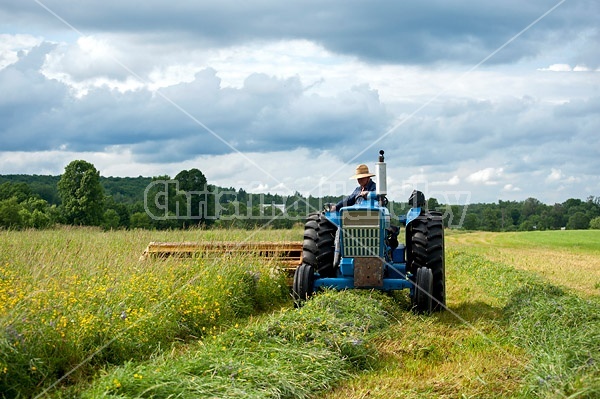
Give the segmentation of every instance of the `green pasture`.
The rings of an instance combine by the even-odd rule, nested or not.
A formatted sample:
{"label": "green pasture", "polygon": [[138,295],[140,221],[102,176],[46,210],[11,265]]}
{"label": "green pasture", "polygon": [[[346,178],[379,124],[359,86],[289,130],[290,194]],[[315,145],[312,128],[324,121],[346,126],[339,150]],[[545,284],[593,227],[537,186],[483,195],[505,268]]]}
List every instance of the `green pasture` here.
{"label": "green pasture", "polygon": [[495,247],[500,246],[510,248],[529,248],[533,247],[542,248],[547,248],[553,250],[567,250],[576,253],[600,255],[600,230],[574,230],[552,231],[546,231],[514,232],[494,234],[491,243]]}
{"label": "green pasture", "polygon": [[301,228],[291,230],[103,231],[92,229],[68,228],[44,231],[0,231],[0,398],[247,398],[469,398],[591,398],[600,397],[600,236],[598,231],[555,231],[512,233],[448,233],[446,241],[447,311],[427,316],[410,313],[407,292],[388,295],[368,291],[324,292],[299,309],[294,308],[283,276],[275,262],[240,254],[198,259],[138,260],[149,241],[279,241],[302,240]]}

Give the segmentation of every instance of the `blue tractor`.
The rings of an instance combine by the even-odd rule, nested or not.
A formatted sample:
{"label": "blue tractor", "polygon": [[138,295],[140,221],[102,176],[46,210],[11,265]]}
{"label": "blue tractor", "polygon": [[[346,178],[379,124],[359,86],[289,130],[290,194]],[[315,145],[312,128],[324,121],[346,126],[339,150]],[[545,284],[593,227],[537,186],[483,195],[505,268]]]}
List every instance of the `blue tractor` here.
{"label": "blue tractor", "polygon": [[[373,289],[387,291],[409,289],[412,306],[415,311],[421,313],[444,310],[446,302],[444,248],[444,233],[441,213],[427,210],[424,193],[415,190],[409,198],[410,210],[393,223],[387,206],[386,167],[382,150],[376,165],[376,192],[370,192],[364,202],[332,211],[327,210],[310,214],[305,222],[302,265],[295,270],[292,291],[297,305],[322,288],[345,289]],[[398,242],[400,228],[404,227],[405,243]]]}

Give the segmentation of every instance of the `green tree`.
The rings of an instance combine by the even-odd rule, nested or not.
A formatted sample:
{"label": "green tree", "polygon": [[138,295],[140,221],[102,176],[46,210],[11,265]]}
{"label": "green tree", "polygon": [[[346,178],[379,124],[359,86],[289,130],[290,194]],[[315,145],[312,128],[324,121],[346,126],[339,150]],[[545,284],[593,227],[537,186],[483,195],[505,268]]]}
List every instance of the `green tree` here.
{"label": "green tree", "polygon": [[131,215],[130,220],[129,226],[133,229],[137,228],[144,229],[148,229],[152,228],[153,223],[149,215],[145,212],[136,212]]}
{"label": "green tree", "polygon": [[511,218],[511,224],[515,226],[518,225],[521,215],[520,211],[516,206],[512,208],[511,208],[509,212],[510,220]]}
{"label": "green tree", "polygon": [[103,219],[104,209],[104,198],[103,189],[100,183],[100,174],[92,164],[82,160],[75,160],[66,166],[65,170],[58,184],[59,195],[62,201],[62,207],[66,223],[80,225],[100,225]]}
{"label": "green tree", "polygon": [[538,200],[534,198],[530,197],[525,200],[522,204],[521,211],[521,221],[523,222],[535,215],[540,215],[543,204]]}
{"label": "green tree", "polygon": [[580,199],[570,198],[564,202],[563,205],[566,210],[571,214],[575,213],[576,212],[570,210],[578,209],[583,204],[583,201]]}
{"label": "green tree", "polygon": [[[130,219],[130,212],[126,204],[120,202],[116,202],[113,196],[105,196],[104,205],[105,203],[104,222],[106,222],[106,211],[111,210],[115,212],[118,217],[118,222],[117,226],[110,226],[109,228],[125,227],[125,228],[129,227]],[[111,212],[111,221],[113,218]]]}
{"label": "green tree", "polygon": [[590,224],[590,220],[586,215],[584,212],[576,212],[576,213],[572,215],[569,219],[566,227],[571,230],[571,229],[575,230],[576,229],[588,229]]}
{"label": "green tree", "polygon": [[14,228],[18,228],[22,227],[22,218],[21,211],[23,210],[23,206],[18,203],[17,198],[11,196],[11,198],[0,201],[0,227]]}
{"label": "green tree", "polygon": [[465,219],[462,227],[466,230],[475,230],[479,229],[479,221],[477,215],[473,214],[474,213],[470,213],[465,216]]}
{"label": "green tree", "polygon": [[589,228],[592,229],[600,229],[600,217],[595,217],[597,218],[592,219],[589,224]]}
{"label": "green tree", "polygon": [[248,220],[247,214],[248,210],[245,203],[241,203],[237,201],[232,201],[228,203],[223,205],[221,211],[220,217],[216,224],[217,226],[227,228],[245,228]]}
{"label": "green tree", "polygon": [[120,223],[120,219],[119,215],[116,210],[112,209],[107,209],[104,213],[103,218],[102,227],[107,230],[117,229],[119,227]]}
{"label": "green tree", "polygon": [[437,210],[438,207],[440,207],[440,205],[437,199],[433,197],[430,197],[427,201],[427,208],[431,211]]}
{"label": "green tree", "polygon": [[152,227],[163,230],[164,229],[180,228],[181,224],[179,218],[180,215],[176,214],[177,183],[167,175],[153,177],[151,182],[146,188],[144,192],[144,210],[148,216],[152,221]]}
{"label": "green tree", "polygon": [[214,213],[215,207],[214,198],[208,185],[207,180],[203,173],[197,167],[189,170],[184,170],[177,174],[174,179],[178,182],[178,187],[179,191],[177,194],[176,200],[179,205],[179,215],[182,219],[183,225],[191,225],[201,223],[208,225],[214,222]]}
{"label": "green tree", "polygon": [[45,228],[49,227],[53,224],[53,220],[50,214],[50,207],[46,200],[35,197],[31,197],[24,201],[20,204],[23,208],[20,212],[23,224],[24,227],[37,228]]}
{"label": "green tree", "polygon": [[46,228],[52,226],[52,219],[48,214],[36,209],[31,212],[24,207],[19,213],[20,213],[24,227],[39,228]]}
{"label": "green tree", "polygon": [[501,218],[501,214],[499,210],[495,208],[495,204],[491,204],[485,208],[482,213],[481,224],[481,228],[487,231],[498,231],[500,226]]}
{"label": "green tree", "polygon": [[25,201],[28,198],[32,196],[31,191],[29,187],[26,183],[16,183],[4,182],[0,187],[0,200],[15,198],[18,203]]}

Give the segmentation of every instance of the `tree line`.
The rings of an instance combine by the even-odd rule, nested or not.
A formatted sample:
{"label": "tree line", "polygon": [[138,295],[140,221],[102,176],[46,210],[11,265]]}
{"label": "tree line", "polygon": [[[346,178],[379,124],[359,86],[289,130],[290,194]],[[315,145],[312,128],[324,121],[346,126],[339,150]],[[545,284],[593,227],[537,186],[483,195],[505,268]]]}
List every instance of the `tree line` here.
{"label": "tree line", "polygon": [[[83,160],[76,160],[66,166],[63,174],[59,176],[23,175],[0,175],[0,228],[48,228],[58,224],[84,226],[99,226],[105,229],[176,229],[194,227],[256,228],[260,226],[272,228],[289,228],[304,221],[308,213],[323,209],[324,203],[336,203],[342,196],[306,197],[297,192],[290,196],[274,194],[253,194],[240,189],[220,187],[210,184],[199,169],[183,170],[172,178],[167,175],[152,177],[101,177],[94,165]],[[571,198],[560,204],[546,205],[534,198],[528,198],[523,201],[503,201],[462,205],[440,204],[436,198],[428,198],[427,208],[443,212],[445,227],[469,230],[502,231],[515,231],[600,228],[600,197],[589,197],[585,200]],[[391,201],[388,206],[394,218],[405,214],[409,208],[408,203]]]}

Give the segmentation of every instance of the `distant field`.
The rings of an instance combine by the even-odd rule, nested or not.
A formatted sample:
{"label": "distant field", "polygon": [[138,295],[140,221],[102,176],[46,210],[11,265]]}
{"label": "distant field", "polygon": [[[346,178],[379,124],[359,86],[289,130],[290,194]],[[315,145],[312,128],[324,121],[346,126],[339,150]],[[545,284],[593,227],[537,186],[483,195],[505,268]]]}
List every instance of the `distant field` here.
{"label": "distant field", "polygon": [[538,248],[544,248],[554,250],[566,250],[578,253],[586,253],[600,255],[600,230],[564,230],[562,231],[539,231],[499,233],[479,232],[452,234],[448,235],[449,242],[453,242],[467,244],[484,244],[489,243],[495,247],[520,248],[530,249],[533,247]]}
{"label": "distant field", "polygon": [[447,236],[447,244],[449,248],[466,248],[482,255],[491,260],[505,263],[519,269],[534,272],[556,285],[564,286],[577,291],[585,295],[600,295],[600,230],[566,230],[564,231],[552,231],[501,233],[478,232],[462,234],[452,234]]}

